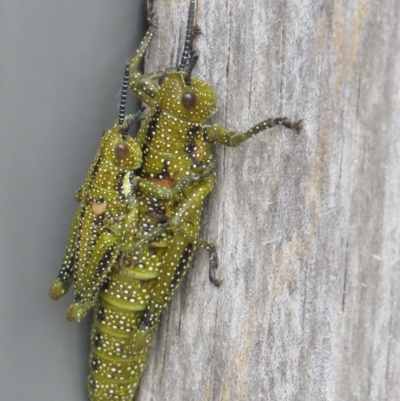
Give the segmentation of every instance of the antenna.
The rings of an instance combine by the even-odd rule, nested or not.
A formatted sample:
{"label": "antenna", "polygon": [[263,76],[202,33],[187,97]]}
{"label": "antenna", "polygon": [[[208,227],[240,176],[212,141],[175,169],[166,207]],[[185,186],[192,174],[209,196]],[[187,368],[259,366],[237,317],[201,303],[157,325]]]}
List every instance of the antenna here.
{"label": "antenna", "polygon": [[187,86],[190,86],[191,84],[191,74],[196,64],[199,57],[199,55],[197,54],[193,54],[190,59],[189,62],[189,63],[186,68],[187,72],[187,74],[184,79]]}
{"label": "antenna", "polygon": [[146,106],[142,106],[139,110],[138,112],[137,112],[133,115],[128,115],[125,119],[124,124],[125,126],[122,135],[124,140],[125,139],[127,138],[129,129],[134,122],[138,121],[143,119],[143,116],[146,109]]}
{"label": "antenna", "polygon": [[123,81],[121,97],[119,112],[119,125],[121,125],[124,123],[127,95],[129,83],[129,72],[130,68],[129,67],[129,62],[126,66]]}
{"label": "antenna", "polygon": [[186,36],[184,48],[182,55],[181,62],[177,70],[179,71],[184,69],[188,59],[192,40],[193,30],[194,21],[195,5],[195,0],[191,0],[190,3],[188,17],[186,32]]}

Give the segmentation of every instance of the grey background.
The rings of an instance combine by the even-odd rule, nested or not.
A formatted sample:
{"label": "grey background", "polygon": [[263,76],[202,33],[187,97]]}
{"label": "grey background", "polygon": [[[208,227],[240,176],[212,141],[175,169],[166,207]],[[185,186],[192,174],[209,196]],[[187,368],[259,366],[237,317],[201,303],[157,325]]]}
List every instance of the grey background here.
{"label": "grey background", "polygon": [[0,0],[0,127],[0,345],[0,377],[1,399],[9,401],[87,400],[86,389],[87,361],[89,346],[90,317],[80,324],[70,324],[64,316],[72,294],[58,302],[51,301],[47,294],[51,283],[58,273],[72,216],[77,206],[73,199],[74,192],[82,182],[98,146],[98,141],[103,130],[113,124],[118,112],[118,99],[125,63],[133,54],[145,30],[144,0],[86,0],[82,1],[38,0]]}

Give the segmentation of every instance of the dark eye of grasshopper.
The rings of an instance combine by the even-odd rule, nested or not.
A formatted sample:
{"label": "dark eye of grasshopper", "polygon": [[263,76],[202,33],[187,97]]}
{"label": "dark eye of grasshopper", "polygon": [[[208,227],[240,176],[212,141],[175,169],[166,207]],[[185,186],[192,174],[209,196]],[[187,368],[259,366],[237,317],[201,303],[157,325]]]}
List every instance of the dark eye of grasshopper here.
{"label": "dark eye of grasshopper", "polygon": [[115,154],[117,158],[117,159],[121,160],[126,159],[129,155],[129,148],[127,144],[125,143],[118,143],[115,148]]}
{"label": "dark eye of grasshopper", "polygon": [[182,95],[182,102],[185,107],[189,109],[194,107],[196,105],[197,101],[197,96],[195,93],[191,92],[184,92]]}
{"label": "dark eye of grasshopper", "polygon": [[159,78],[158,83],[160,86],[168,79],[168,75],[167,73],[163,73]]}

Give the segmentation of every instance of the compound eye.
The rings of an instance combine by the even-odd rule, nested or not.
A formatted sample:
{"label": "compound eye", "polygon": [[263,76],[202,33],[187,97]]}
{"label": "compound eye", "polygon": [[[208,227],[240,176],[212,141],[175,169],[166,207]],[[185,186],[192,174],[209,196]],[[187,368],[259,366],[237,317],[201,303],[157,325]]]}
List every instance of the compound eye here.
{"label": "compound eye", "polygon": [[197,101],[197,96],[195,93],[191,92],[184,92],[182,95],[182,102],[185,107],[189,109],[194,107],[196,105]]}
{"label": "compound eye", "polygon": [[160,87],[168,78],[169,78],[167,73],[162,73],[158,80],[158,83]]}
{"label": "compound eye", "polygon": [[129,155],[129,148],[127,144],[125,143],[118,143],[115,148],[115,154],[117,158],[117,159],[121,160],[126,159]]}

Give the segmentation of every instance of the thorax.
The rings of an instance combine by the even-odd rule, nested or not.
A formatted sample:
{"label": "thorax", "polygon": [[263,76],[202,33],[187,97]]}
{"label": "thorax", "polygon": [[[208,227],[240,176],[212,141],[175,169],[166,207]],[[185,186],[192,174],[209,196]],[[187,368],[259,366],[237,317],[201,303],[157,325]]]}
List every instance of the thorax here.
{"label": "thorax", "polygon": [[201,173],[213,157],[211,147],[204,139],[204,131],[201,123],[181,120],[167,113],[159,108],[158,108],[148,116],[138,134],[138,142],[142,148],[143,156],[143,163],[139,173],[143,177],[150,179],[163,180],[169,180],[171,187],[178,180],[188,175]]}

